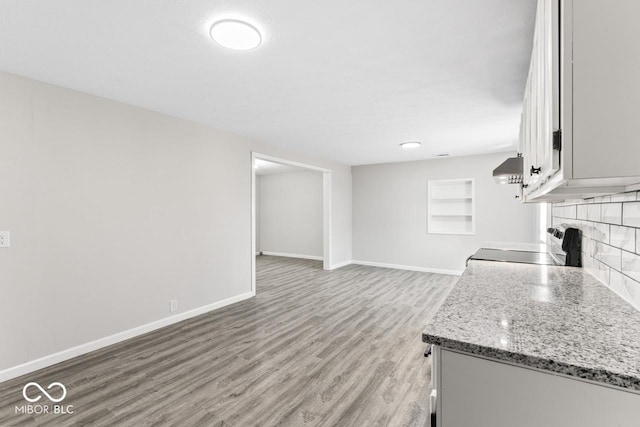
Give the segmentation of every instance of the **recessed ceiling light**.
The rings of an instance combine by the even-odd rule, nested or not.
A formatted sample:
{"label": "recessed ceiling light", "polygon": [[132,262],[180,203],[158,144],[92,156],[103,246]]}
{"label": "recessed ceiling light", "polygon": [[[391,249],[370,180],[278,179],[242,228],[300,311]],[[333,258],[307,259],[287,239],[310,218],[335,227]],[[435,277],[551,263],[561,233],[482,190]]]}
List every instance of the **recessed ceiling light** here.
{"label": "recessed ceiling light", "polygon": [[213,24],[210,30],[210,36],[215,42],[226,48],[237,50],[249,50],[255,48],[261,44],[262,38],[260,32],[253,26],[243,21],[227,19],[219,21]]}
{"label": "recessed ceiling light", "polygon": [[417,148],[421,146],[421,143],[419,142],[407,142],[400,144],[400,146],[403,149],[413,149]]}

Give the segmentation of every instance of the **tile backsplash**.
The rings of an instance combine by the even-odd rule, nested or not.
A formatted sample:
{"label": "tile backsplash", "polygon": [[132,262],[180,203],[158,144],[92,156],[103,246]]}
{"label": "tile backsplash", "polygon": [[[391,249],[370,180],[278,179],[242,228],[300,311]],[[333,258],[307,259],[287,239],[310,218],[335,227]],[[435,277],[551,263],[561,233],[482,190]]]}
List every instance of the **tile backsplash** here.
{"label": "tile backsplash", "polygon": [[552,204],[553,224],[569,224],[582,230],[582,253],[583,267],[616,293],[640,311],[640,192],[629,192],[614,195]]}

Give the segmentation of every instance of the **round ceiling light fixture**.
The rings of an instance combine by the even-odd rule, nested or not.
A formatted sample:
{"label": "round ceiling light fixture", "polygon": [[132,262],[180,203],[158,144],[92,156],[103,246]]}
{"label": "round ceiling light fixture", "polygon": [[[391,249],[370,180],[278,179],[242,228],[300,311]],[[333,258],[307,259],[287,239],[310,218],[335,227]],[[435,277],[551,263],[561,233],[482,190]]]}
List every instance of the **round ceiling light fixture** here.
{"label": "round ceiling light fixture", "polygon": [[400,144],[400,147],[405,150],[419,148],[421,145],[421,143],[416,141],[417,142],[407,142]]}
{"label": "round ceiling light fixture", "polygon": [[262,41],[262,37],[259,31],[253,26],[243,21],[228,19],[217,21],[213,24],[210,30],[210,35],[213,40],[220,45],[227,48],[237,50],[249,50],[255,48],[260,45]]}

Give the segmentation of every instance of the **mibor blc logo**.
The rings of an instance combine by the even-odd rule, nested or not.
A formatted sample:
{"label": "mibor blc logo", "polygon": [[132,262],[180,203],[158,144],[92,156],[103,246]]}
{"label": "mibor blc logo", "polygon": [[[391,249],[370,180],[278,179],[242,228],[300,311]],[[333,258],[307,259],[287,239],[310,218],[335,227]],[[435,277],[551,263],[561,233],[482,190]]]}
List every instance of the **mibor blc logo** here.
{"label": "mibor blc logo", "polygon": [[34,403],[40,400],[42,396],[38,394],[36,398],[31,398],[27,395],[27,391],[30,387],[34,387],[40,390],[40,392],[46,396],[51,402],[58,403],[64,400],[66,396],[67,391],[65,386],[58,382],[54,382],[48,385],[47,389],[50,390],[54,387],[59,387],[62,391],[61,397],[57,398],[51,396],[48,392],[43,389],[41,385],[35,382],[30,382],[23,387],[23,397],[28,401]]}
{"label": "mibor blc logo", "polygon": [[[66,398],[67,392],[66,388],[61,382],[54,382],[48,385],[45,390],[38,382],[29,382],[23,387],[22,392],[24,399],[31,403],[26,405],[19,406],[15,406],[15,414],[27,414],[31,415],[50,414],[65,415],[74,413],[73,405],[58,405]],[[43,396],[48,400],[55,404],[51,405],[47,403],[33,404],[42,400]]]}

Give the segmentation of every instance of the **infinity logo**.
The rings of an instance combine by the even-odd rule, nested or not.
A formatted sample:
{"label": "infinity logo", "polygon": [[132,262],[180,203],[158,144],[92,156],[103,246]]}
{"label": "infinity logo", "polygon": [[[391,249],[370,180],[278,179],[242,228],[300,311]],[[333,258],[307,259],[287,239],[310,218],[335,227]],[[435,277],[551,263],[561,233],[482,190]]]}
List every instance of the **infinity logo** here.
{"label": "infinity logo", "polygon": [[52,387],[58,387],[62,389],[62,396],[58,398],[54,398],[37,383],[35,382],[28,382],[23,388],[23,395],[26,400],[30,402],[36,402],[40,400],[42,396],[40,395],[34,398],[27,397],[27,389],[30,387],[35,387],[51,401],[55,403],[60,402],[66,398],[67,391],[64,385],[58,382],[54,382],[50,384],[47,388],[47,390],[51,390]]}

